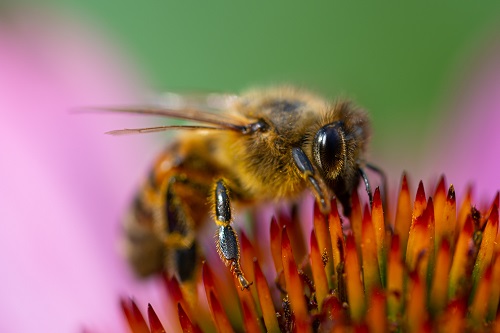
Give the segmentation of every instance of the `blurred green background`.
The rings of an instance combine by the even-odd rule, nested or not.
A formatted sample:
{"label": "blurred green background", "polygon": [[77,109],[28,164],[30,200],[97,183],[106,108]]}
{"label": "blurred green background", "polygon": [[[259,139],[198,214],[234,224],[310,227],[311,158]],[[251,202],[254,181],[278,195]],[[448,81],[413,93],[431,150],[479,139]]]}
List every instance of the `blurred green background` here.
{"label": "blurred green background", "polygon": [[455,1],[417,2],[382,1],[377,2],[345,1],[341,2],[269,1],[203,1],[131,0],[113,1],[91,0],[52,0],[53,5],[74,11],[116,40],[151,81],[152,86],[160,92],[167,90],[239,91],[249,87],[282,83],[291,83],[311,88],[330,97],[341,95],[351,98],[371,112],[374,124],[373,149],[378,152],[397,151],[410,145],[418,156],[422,137],[430,129],[437,112],[452,98],[453,91],[469,70],[474,58],[492,34],[500,29],[500,1],[464,2]]}

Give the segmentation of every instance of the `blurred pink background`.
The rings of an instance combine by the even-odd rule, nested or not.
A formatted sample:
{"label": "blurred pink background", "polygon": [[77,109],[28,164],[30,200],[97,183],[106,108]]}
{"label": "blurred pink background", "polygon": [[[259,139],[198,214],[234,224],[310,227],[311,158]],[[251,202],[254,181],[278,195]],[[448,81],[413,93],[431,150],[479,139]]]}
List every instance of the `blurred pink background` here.
{"label": "blurred pink background", "polygon": [[480,202],[491,202],[494,196],[500,189],[500,35],[497,29],[492,29],[493,33],[480,42],[479,51],[470,61],[470,66],[457,75],[456,87],[451,90],[449,98],[443,107],[444,113],[437,115],[434,131],[427,135],[427,149],[429,153],[428,159],[424,159],[420,166],[422,175],[435,176],[437,172],[446,174],[448,181],[454,183],[457,190],[463,193],[467,185],[472,184],[476,199]]}
{"label": "blurred pink background", "polygon": [[160,147],[149,136],[116,138],[102,134],[107,130],[140,125],[142,119],[102,114],[71,114],[70,109],[79,106],[134,102],[145,90],[144,81],[131,63],[121,56],[120,50],[98,31],[94,31],[67,13],[23,11],[21,16],[14,12],[0,23],[0,152],[0,251],[1,255],[0,276],[0,332],[76,332],[85,327],[98,332],[125,331],[118,308],[119,296],[135,295],[144,305],[160,297],[157,288],[148,289],[148,284],[139,284],[133,280],[118,251],[119,220],[139,180]]}

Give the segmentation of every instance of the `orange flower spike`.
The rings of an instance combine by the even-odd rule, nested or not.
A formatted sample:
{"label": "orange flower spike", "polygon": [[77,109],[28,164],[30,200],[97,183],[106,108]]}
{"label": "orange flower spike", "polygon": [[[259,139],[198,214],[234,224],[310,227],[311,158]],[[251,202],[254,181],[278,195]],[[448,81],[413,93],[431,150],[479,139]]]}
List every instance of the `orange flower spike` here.
{"label": "orange flower spike", "polygon": [[496,255],[494,260],[492,268],[492,281],[495,281],[491,285],[489,302],[488,309],[487,319],[491,321],[495,318],[497,311],[500,299],[500,283],[498,283],[500,280],[500,256]]}
{"label": "orange flower spike", "polygon": [[170,277],[170,278],[165,275],[163,277],[167,291],[169,294],[169,298],[174,302],[172,303],[177,303],[183,301],[184,301],[182,292],[180,286],[176,277],[174,276]]}
{"label": "orange flower spike", "polygon": [[487,212],[484,216],[487,217],[489,217],[492,212],[492,210],[497,209],[497,211],[499,206],[500,208],[500,192],[497,192],[494,199]]}
{"label": "orange flower spike", "polygon": [[388,319],[392,322],[397,322],[402,311],[403,299],[403,282],[404,266],[401,258],[400,237],[399,235],[393,235],[391,246],[389,253],[388,264],[387,287]]}
{"label": "orange flower spike", "polygon": [[412,210],[411,203],[410,194],[408,186],[406,174],[403,174],[400,191],[398,197],[397,207],[394,228],[395,234],[399,235],[402,252],[402,258],[404,258],[406,251],[408,238],[410,227],[412,220]]}
{"label": "orange flower spike", "polygon": [[[417,261],[429,257],[429,245],[430,241],[429,226],[429,210],[426,209],[423,214],[419,215],[412,223],[408,240],[406,255],[406,264],[409,270],[412,271],[416,269]],[[421,265],[422,269],[428,267],[425,265]]]}
{"label": "orange flower spike", "polygon": [[330,319],[340,324],[345,324],[348,320],[346,309],[343,305],[341,301],[334,295],[330,295],[324,300],[323,307],[323,311],[328,317]]}
{"label": "orange flower spike", "polygon": [[351,228],[353,234],[354,240],[355,245],[358,256],[358,258],[361,258],[361,252],[362,218],[362,210],[358,194],[356,190],[352,194],[351,203],[352,201],[352,207],[351,216],[349,217]]}
{"label": "orange flower spike", "polygon": [[444,212],[446,204],[446,197],[445,180],[444,176],[441,176],[433,197],[434,205],[435,227],[435,239],[434,237],[435,244],[435,248],[438,248],[442,237],[444,236],[445,223],[444,222]]}
{"label": "orange flower spike", "polygon": [[466,194],[463,200],[459,210],[457,218],[457,222],[455,232],[456,235],[459,235],[471,211],[472,193],[473,189],[470,185],[468,188],[467,186]]}
{"label": "orange flower spike", "polygon": [[343,231],[341,222],[337,207],[336,199],[333,199],[331,205],[331,211],[328,217],[328,223],[330,236],[331,240],[334,271],[334,280],[336,281],[331,281],[329,276],[330,288],[336,287],[339,279],[337,276],[337,266],[343,261],[343,257],[345,252],[345,245]]}
{"label": "orange flower spike", "polygon": [[305,329],[304,333],[307,332],[311,329],[309,321],[309,316],[303,290],[304,290],[302,282],[298,273],[297,266],[293,254],[291,245],[286,228],[282,228],[282,256],[286,288],[290,301],[291,307],[294,313],[298,331],[303,332],[301,329]]}
{"label": "orange flower spike", "polygon": [[151,333],[164,333],[166,332],[164,328],[154,310],[150,303],[149,305],[148,303],[148,319],[150,326]]}
{"label": "orange flower spike", "polygon": [[[361,324],[353,325],[353,327],[349,329],[353,331],[353,333],[370,333],[369,328],[366,323],[359,323]],[[345,332],[346,330],[346,328],[345,328],[342,330],[336,331],[339,332]]]}
{"label": "orange flower spike", "polygon": [[[323,320],[320,320],[319,325],[316,330],[318,332],[330,332],[328,333],[344,332],[349,329],[350,320],[348,314],[348,310],[340,300],[335,295],[329,294],[325,299],[323,305],[322,314]],[[333,326],[332,323],[336,323]]]}
{"label": "orange flower spike", "polygon": [[170,278],[166,277],[164,279],[168,294],[169,294],[169,298],[174,305],[180,303],[187,313],[191,313],[191,311],[190,304],[194,304],[192,303],[188,304],[188,302],[184,299],[182,290],[180,285],[177,279],[174,276]]}
{"label": "orange flower spike", "polygon": [[409,292],[407,300],[406,309],[407,307],[406,314],[407,316],[406,321],[407,325],[406,329],[410,332],[417,332],[423,329],[423,325],[427,320],[427,313],[425,301],[426,294],[425,289],[425,283],[416,271],[410,274],[409,285]]}
{"label": "orange flower spike", "polygon": [[377,288],[381,287],[380,275],[378,262],[376,238],[374,228],[372,224],[372,218],[368,206],[365,207],[362,224],[362,263],[364,279],[364,287],[366,295],[370,295],[373,288]]}
{"label": "orange flower spike", "polygon": [[[242,307],[243,321],[247,332],[254,332],[256,327],[260,332],[259,323],[255,322],[258,317],[258,309],[255,303],[253,296],[258,297],[257,292],[254,287],[249,290],[241,290],[239,283],[236,279],[233,279]],[[254,249],[250,241],[244,232],[241,232],[241,256],[242,268],[246,275],[247,279],[253,283],[255,279],[254,268],[253,262],[256,258]]]}
{"label": "orange flower spike", "polygon": [[432,279],[432,275],[434,271],[435,266],[436,254],[438,247],[435,243],[435,220],[433,199],[429,198],[426,209],[423,215],[427,215],[428,226],[427,235],[428,239],[426,243],[427,243],[427,254],[424,258],[425,266],[422,267],[422,274],[426,274],[426,278],[428,289],[430,289]]}
{"label": "orange flower spike", "polygon": [[210,291],[214,291],[216,290],[214,281],[213,274],[209,266],[206,262],[203,262],[202,267],[202,278],[206,294],[207,300],[210,300],[209,295]]}
{"label": "orange flower spike", "polygon": [[[230,328],[229,320],[225,312],[221,303],[216,295],[219,295],[221,290],[224,291],[224,289],[218,288],[216,287],[213,273],[208,264],[204,261],[202,268],[202,278],[207,299],[212,318],[215,324],[219,331],[221,326],[223,328],[228,326],[228,324]],[[232,309],[234,314],[234,308],[229,308],[230,312]],[[238,318],[239,321],[242,318]],[[213,307],[216,306],[217,308]]]}
{"label": "orange flower spike", "polygon": [[373,289],[369,298],[370,302],[365,322],[368,323],[369,331],[373,333],[383,333],[388,331],[387,323],[386,304],[386,297],[385,292],[381,289]]}
{"label": "orange flower spike", "polygon": [[310,238],[310,245],[311,249],[310,256],[311,266],[313,278],[316,294],[316,299],[320,310],[321,310],[324,298],[329,294],[329,290],[327,278],[325,272],[325,268],[323,264],[322,254],[321,254],[316,236],[314,230],[312,230]]}
{"label": "orange flower spike", "polygon": [[466,309],[467,307],[465,299],[461,298],[450,301],[450,302],[439,319],[439,332],[447,333],[448,332],[464,332],[466,323],[465,321]]}
{"label": "orange flower spike", "polygon": [[372,215],[372,224],[374,229],[377,249],[377,254],[380,274],[380,278],[383,286],[385,284],[386,276],[386,232],[383,207],[380,190],[377,186],[374,193],[371,217]]}
{"label": "orange flower spike", "polygon": [[466,277],[466,270],[468,258],[469,244],[473,234],[473,224],[472,219],[469,215],[458,237],[452,262],[450,273],[450,277],[448,285],[448,298],[451,299],[455,297],[457,292],[461,286]]}
{"label": "orange flower spike", "polygon": [[423,216],[427,205],[423,183],[420,180],[413,206],[412,216],[412,220],[408,237],[408,241],[406,249],[406,262],[410,271],[414,270],[418,256],[422,250],[427,250],[426,241],[428,239],[427,230],[428,224],[427,217]]}
{"label": "orange flower spike", "polygon": [[356,250],[354,235],[349,234],[346,240],[345,279],[350,315],[353,322],[358,323],[363,319],[365,311],[365,297],[363,289],[363,285],[361,279],[361,271]]}
{"label": "orange flower spike", "polygon": [[278,275],[283,269],[283,265],[281,255],[281,229],[277,222],[276,218],[273,217],[270,224],[270,234],[271,248],[271,252],[276,272]]}
{"label": "orange flower spike", "polygon": [[500,333],[500,313],[498,313],[495,320],[492,325],[493,326],[492,331],[494,333]]}
{"label": "orange flower spike", "polygon": [[314,210],[314,226],[315,236],[320,254],[327,260],[324,269],[326,272],[326,276],[331,277],[334,273],[334,266],[332,248],[329,230],[328,229],[328,217],[321,213],[318,205],[315,201]]}
{"label": "orange flower spike", "polygon": [[[181,304],[179,302],[178,307],[178,315],[181,327],[183,331],[183,332],[196,333],[202,333],[201,329],[196,325],[193,324],[187,315]],[[157,331],[160,332],[162,331]]]}
{"label": "orange flower spike", "polygon": [[481,242],[476,260],[474,267],[472,276],[473,282],[473,289],[472,296],[477,287],[478,283],[482,277],[485,270],[491,263],[494,251],[496,238],[498,233],[498,224],[499,220],[498,209],[495,204],[492,209],[487,222],[483,233]]}
{"label": "orange flower spike", "polygon": [[[453,251],[456,237],[458,233],[457,231],[456,233],[457,215],[456,198],[455,193],[454,186],[450,185],[447,195],[443,213],[442,237],[448,240],[451,245],[451,249]],[[437,240],[437,244],[439,244],[439,240]]]}
{"label": "orange flower spike", "polygon": [[120,302],[121,308],[127,320],[130,329],[132,333],[150,333],[148,326],[143,316],[137,306],[135,302],[131,299],[127,301],[123,299]]}
{"label": "orange flower spike", "polygon": [[[237,280],[234,280],[235,286],[240,300],[243,317],[243,324],[246,328],[246,332],[253,332],[256,326],[260,331],[260,318],[258,313],[257,306],[255,302],[253,297],[253,293],[257,294],[254,287],[252,292],[249,292],[249,290],[241,290],[240,286]],[[253,270],[253,264],[252,266],[252,272]]]}
{"label": "orange flower spike", "polygon": [[[244,232],[242,230],[241,235],[241,263],[242,269],[245,273],[245,275],[249,282],[253,282],[254,278],[253,261],[256,257],[254,249],[250,241]],[[240,289],[238,284],[236,289]]]}
{"label": "orange flower spike", "polygon": [[266,331],[272,333],[279,333],[280,331],[279,325],[276,316],[276,310],[275,310],[270,290],[265,277],[259,265],[258,261],[254,261],[255,283],[262,312],[265,326],[266,326]]}
{"label": "orange flower spike", "polygon": [[429,302],[430,308],[433,314],[439,314],[444,308],[447,302],[447,297],[448,291],[447,289],[449,276],[449,272],[451,264],[451,254],[449,242],[444,238],[438,250],[435,263],[435,268],[433,274],[431,290]]}
{"label": "orange flower spike", "polygon": [[499,232],[496,237],[494,248],[494,252],[495,256],[500,255],[500,232]]}
{"label": "orange flower spike", "polygon": [[420,180],[416,195],[413,207],[412,220],[412,224],[415,219],[423,214],[425,209],[427,205],[425,192],[423,184],[422,180],[421,182]]}
{"label": "orange flower spike", "polygon": [[281,228],[286,227],[289,240],[292,247],[293,252],[298,261],[301,262],[307,257],[308,251],[306,244],[306,234],[303,229],[304,225],[301,220],[300,217],[298,205],[292,205],[291,210],[288,214],[288,210],[283,210],[278,216],[278,221],[281,227]]}
{"label": "orange flower spike", "polygon": [[214,320],[216,328],[219,333],[234,332],[233,328],[231,326],[228,318],[221,304],[217,298],[213,290],[209,290],[208,293],[208,301],[211,311],[213,320]]}
{"label": "orange flower spike", "polygon": [[263,331],[260,324],[260,318],[257,316],[251,296],[248,292],[239,290],[241,291],[239,292],[246,293],[248,297],[242,297],[241,300],[242,305],[243,323],[246,332],[251,333],[260,333]]}
{"label": "orange flower spike", "polygon": [[492,266],[490,265],[486,269],[482,278],[478,283],[474,298],[470,307],[469,313],[472,325],[478,328],[482,326],[485,322],[486,314],[489,302],[490,292],[492,281]]}

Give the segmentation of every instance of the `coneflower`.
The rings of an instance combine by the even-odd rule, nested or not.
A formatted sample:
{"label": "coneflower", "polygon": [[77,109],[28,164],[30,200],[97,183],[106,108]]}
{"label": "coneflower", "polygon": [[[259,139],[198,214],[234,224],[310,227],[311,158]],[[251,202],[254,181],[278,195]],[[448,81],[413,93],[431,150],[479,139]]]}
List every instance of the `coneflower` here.
{"label": "coneflower", "polygon": [[[472,201],[471,189],[467,191],[461,204],[457,206],[454,186],[450,185],[447,190],[445,178],[441,178],[432,196],[427,197],[421,181],[412,204],[407,178],[404,174],[396,204],[395,218],[391,219],[384,211],[380,191],[375,191],[372,205],[362,204],[355,191],[352,198],[353,211],[349,219],[340,215],[334,199],[331,213],[325,218],[316,206],[311,221],[300,221],[296,209],[289,214],[280,214],[269,222],[269,242],[259,242],[258,238],[250,239],[241,231],[242,264],[249,280],[254,282],[250,289],[241,291],[238,284],[226,270],[214,271],[217,261],[203,263],[200,285],[205,292],[195,296],[182,287],[174,277],[165,278],[168,294],[165,301],[170,302],[178,312],[167,317],[177,321],[184,332],[333,332],[351,331],[370,332],[427,332],[496,331],[500,329],[500,317],[497,313],[500,295],[500,245],[498,233],[499,211],[499,194],[489,203],[481,203],[476,207]],[[145,320],[135,301],[122,300],[122,308],[132,332],[165,332],[151,305]]]}

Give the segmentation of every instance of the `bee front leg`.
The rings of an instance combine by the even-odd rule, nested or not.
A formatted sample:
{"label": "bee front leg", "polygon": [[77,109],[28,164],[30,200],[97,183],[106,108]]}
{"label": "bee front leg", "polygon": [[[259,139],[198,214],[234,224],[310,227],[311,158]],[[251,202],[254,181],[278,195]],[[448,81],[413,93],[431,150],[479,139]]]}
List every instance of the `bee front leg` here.
{"label": "bee front leg", "polygon": [[387,211],[387,189],[388,191],[387,178],[385,172],[380,168],[370,163],[366,163],[366,167],[379,175],[381,179],[381,186],[382,202],[384,211]]}
{"label": "bee front leg", "polygon": [[218,253],[221,259],[229,268],[238,281],[242,290],[250,287],[251,283],[248,282],[241,269],[240,260],[240,249],[237,235],[231,225],[232,219],[229,195],[227,187],[223,180],[218,180],[215,185],[214,194],[215,210],[215,214],[214,218],[218,228],[216,235],[216,244]]}
{"label": "bee front leg", "polygon": [[358,172],[360,176],[364,183],[365,187],[367,193],[369,198],[370,206],[372,206],[373,202],[373,196],[371,186],[367,175],[363,169],[362,168],[358,168]]}
{"label": "bee front leg", "polygon": [[306,181],[308,186],[312,191],[314,195],[322,213],[326,215],[330,212],[331,207],[330,198],[326,184],[322,177],[318,175],[313,166],[311,162],[305,153],[301,148],[295,147],[292,150],[292,157],[297,168],[302,178]]}

